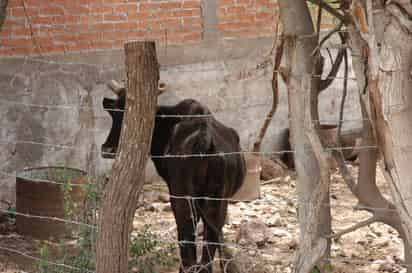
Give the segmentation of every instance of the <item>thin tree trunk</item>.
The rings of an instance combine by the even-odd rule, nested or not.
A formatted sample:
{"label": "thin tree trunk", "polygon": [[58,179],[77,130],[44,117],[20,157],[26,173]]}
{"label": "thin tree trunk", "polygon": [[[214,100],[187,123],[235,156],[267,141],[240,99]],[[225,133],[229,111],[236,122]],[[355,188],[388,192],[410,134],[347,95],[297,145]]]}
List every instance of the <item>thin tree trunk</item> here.
{"label": "thin tree trunk", "polygon": [[8,0],[0,0],[0,31],[2,31],[2,27],[5,19],[6,17],[6,11],[8,3]]}
{"label": "thin tree trunk", "polygon": [[151,138],[154,122],[154,118],[157,96],[157,91],[159,76],[159,71],[154,42],[132,42],[125,45],[126,61],[126,68],[128,80],[128,85],[126,99],[126,112],[124,117],[119,149],[119,153],[114,163],[112,175],[107,186],[102,206],[98,232],[97,249],[97,273],[126,273],[128,269],[128,247],[132,221],[137,203],[137,199],[144,182],[144,169],[150,148]]}
{"label": "thin tree trunk", "polygon": [[330,217],[326,217],[329,213],[330,207],[323,204],[328,197],[329,183],[329,169],[323,149],[313,123],[313,109],[311,109],[312,93],[319,91],[314,87],[319,86],[310,76],[318,59],[312,54],[318,45],[308,7],[305,1],[297,0],[281,0],[279,3],[280,13],[286,39],[285,50],[286,67],[282,68],[282,76],[286,83],[288,89],[291,141],[295,155],[295,164],[298,177],[297,184],[300,235],[299,248],[296,258],[295,272],[302,273],[309,273],[316,264],[321,266],[329,256],[329,240],[325,239],[325,227],[330,231]]}

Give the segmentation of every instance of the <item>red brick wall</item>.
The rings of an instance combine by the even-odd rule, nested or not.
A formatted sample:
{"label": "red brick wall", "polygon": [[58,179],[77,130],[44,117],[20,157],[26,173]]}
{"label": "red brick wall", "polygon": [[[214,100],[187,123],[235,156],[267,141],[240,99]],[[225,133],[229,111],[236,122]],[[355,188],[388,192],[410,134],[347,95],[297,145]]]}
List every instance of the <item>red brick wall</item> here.
{"label": "red brick wall", "polygon": [[[8,13],[3,29],[0,33],[0,55],[23,55],[27,54],[72,52],[121,48],[126,40],[139,39],[152,39],[173,44],[197,42],[202,40],[204,21],[202,17],[201,0],[9,0]],[[218,20],[217,31],[224,37],[256,37],[273,35],[277,10],[276,0],[218,0]]]}
{"label": "red brick wall", "polygon": [[146,38],[164,41],[167,37],[168,43],[180,43],[197,41],[201,39],[202,26],[200,0],[179,0],[159,1],[135,0],[9,0],[8,13],[0,37],[0,55],[16,55],[32,53],[48,53],[119,48],[123,45],[125,40]]}
{"label": "red brick wall", "polygon": [[219,24],[219,29],[225,37],[263,36],[274,35],[277,17],[277,0],[220,0],[218,13],[220,21]]}

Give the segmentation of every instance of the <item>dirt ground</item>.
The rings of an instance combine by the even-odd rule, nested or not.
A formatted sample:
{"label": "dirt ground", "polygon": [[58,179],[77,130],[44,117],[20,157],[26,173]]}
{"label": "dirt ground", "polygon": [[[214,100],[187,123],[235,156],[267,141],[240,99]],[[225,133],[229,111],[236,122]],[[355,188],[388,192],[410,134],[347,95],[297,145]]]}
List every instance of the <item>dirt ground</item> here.
{"label": "dirt ground", "polygon": [[[293,173],[289,173],[284,176],[269,182],[262,182],[260,199],[250,202],[231,203],[229,207],[229,218],[224,228],[224,234],[227,245],[236,254],[234,260],[241,264],[244,272],[253,273],[263,273],[267,272],[282,273],[292,272],[294,255],[299,236],[296,205],[295,179]],[[364,227],[352,233],[347,234],[332,243],[331,272],[338,273],[367,273],[390,272],[407,272],[401,266],[403,255],[402,243],[396,232],[385,224],[375,223],[367,227]],[[140,206],[136,213],[134,224],[135,228],[149,223],[153,232],[166,243],[174,243],[176,231],[174,220],[167,197],[167,190],[165,184],[160,182],[145,185]],[[335,233],[369,217],[368,213],[353,210],[356,200],[348,190],[340,175],[334,173],[332,177],[331,192],[331,204],[333,219],[333,229]],[[14,232],[12,224],[6,228],[0,228],[0,248],[5,246],[34,257],[38,256],[38,250],[39,242],[28,238],[23,238]],[[32,260],[21,255],[0,250],[0,272],[33,272],[31,265]],[[385,196],[389,196],[389,189],[379,171],[378,173],[378,183]],[[357,173],[357,166],[348,166],[355,177]],[[177,272],[178,264],[172,268],[168,272]]]}

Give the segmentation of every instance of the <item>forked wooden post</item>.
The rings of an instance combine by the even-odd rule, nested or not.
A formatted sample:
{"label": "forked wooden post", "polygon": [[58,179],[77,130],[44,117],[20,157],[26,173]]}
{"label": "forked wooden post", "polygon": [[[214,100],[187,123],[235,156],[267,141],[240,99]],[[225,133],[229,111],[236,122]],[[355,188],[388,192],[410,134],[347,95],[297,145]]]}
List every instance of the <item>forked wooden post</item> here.
{"label": "forked wooden post", "polygon": [[132,42],[125,44],[126,64],[126,69],[128,80],[125,113],[117,157],[114,163],[111,177],[105,191],[105,195],[102,204],[98,230],[96,265],[96,273],[126,273],[128,269],[128,247],[132,221],[137,203],[137,199],[144,182],[144,171],[150,149],[151,137],[154,124],[155,109],[157,101],[159,74],[159,69],[154,42]]}

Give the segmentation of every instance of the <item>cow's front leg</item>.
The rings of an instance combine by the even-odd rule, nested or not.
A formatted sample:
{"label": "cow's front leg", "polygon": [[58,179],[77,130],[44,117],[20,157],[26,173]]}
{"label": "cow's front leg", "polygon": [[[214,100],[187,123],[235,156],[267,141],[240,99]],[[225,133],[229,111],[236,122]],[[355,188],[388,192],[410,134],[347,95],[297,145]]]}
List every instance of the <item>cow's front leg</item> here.
{"label": "cow's front leg", "polygon": [[172,196],[171,203],[177,226],[179,246],[181,259],[180,273],[196,272],[196,262],[197,262],[195,238],[196,227],[200,217],[193,213],[193,204],[191,200],[185,199],[174,199]]}

